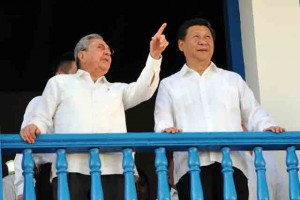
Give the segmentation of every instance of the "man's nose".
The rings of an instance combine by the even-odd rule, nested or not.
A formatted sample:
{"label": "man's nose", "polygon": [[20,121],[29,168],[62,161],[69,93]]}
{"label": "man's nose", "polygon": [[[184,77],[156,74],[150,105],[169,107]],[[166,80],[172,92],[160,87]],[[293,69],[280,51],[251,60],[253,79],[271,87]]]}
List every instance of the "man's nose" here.
{"label": "man's nose", "polygon": [[207,44],[207,41],[205,39],[201,38],[200,40],[199,38],[198,44],[205,45],[203,44]]}

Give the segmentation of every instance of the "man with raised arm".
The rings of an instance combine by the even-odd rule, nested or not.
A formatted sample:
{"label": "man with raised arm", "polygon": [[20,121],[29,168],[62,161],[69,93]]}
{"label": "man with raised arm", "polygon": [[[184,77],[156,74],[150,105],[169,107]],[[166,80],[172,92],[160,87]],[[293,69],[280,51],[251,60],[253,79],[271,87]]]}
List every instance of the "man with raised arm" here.
{"label": "man with raised arm", "polygon": [[[110,83],[105,77],[109,70],[112,60],[112,55],[113,51],[101,36],[97,34],[93,34],[87,35],[80,39],[75,48],[74,53],[76,63],[79,69],[75,75],[69,76],[62,75],[51,78],[48,82],[44,90],[39,108],[30,122],[30,124],[21,130],[21,135],[24,140],[30,143],[34,143],[37,135],[44,133],[47,127],[54,126],[54,133],[126,133],[125,110],[129,109],[151,98],[158,86],[160,68],[162,57],[162,53],[168,45],[168,43],[163,32],[166,26],[165,22],[152,38],[150,42],[150,52],[145,66],[136,82],[130,83]],[[101,178],[104,195],[104,199],[110,199],[119,200],[124,199],[124,181],[122,165],[122,153],[101,153],[100,156],[102,166],[101,170],[102,174]],[[68,183],[70,191],[70,196],[72,200],[86,200],[90,199],[90,183],[89,154],[67,154],[68,165]],[[56,192],[57,182],[56,171],[54,165],[52,165],[54,193]]]}

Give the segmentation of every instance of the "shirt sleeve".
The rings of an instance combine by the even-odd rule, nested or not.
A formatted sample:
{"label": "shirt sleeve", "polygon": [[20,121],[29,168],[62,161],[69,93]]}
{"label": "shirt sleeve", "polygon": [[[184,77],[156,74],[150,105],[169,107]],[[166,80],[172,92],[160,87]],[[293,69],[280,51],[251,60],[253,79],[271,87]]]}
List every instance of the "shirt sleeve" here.
{"label": "shirt sleeve", "polygon": [[262,131],[266,128],[276,125],[274,121],[269,115],[265,109],[259,104],[254,95],[252,91],[241,77],[239,77],[239,81],[238,86],[239,84],[240,102],[242,118],[244,121],[248,130],[251,131]]}
{"label": "shirt sleeve", "polygon": [[21,129],[25,127],[25,126],[29,124],[30,119],[34,111],[38,104],[40,97],[40,96],[33,98],[28,104],[25,110],[21,127]]}
{"label": "shirt sleeve", "polygon": [[168,90],[166,86],[164,81],[161,81],[158,91],[155,104],[154,116],[155,122],[155,128],[154,126],[155,132],[161,132],[163,129],[171,127],[175,127],[176,125],[173,118],[172,109],[172,104],[171,98],[168,92]]}
{"label": "shirt sleeve", "polygon": [[58,104],[59,88],[58,84],[59,86],[58,80],[57,82],[54,76],[53,78],[49,79],[38,104],[30,119],[28,123],[30,124],[34,124],[40,129],[41,133],[46,133],[50,131],[48,130],[52,130],[53,124],[53,116],[56,110]]}
{"label": "shirt sleeve", "polygon": [[130,83],[126,88],[123,94],[123,101],[125,110],[133,107],[144,101],[150,99],[153,95],[158,86],[159,80],[160,67],[162,58],[158,60],[152,58],[149,53],[146,63],[146,66],[145,66],[136,82]]}

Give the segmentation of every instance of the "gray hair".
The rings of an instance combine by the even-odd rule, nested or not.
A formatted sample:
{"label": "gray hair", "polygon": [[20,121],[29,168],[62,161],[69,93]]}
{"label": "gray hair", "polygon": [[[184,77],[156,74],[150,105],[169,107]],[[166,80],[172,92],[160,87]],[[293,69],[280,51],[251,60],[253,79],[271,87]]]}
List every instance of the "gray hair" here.
{"label": "gray hair", "polygon": [[74,52],[74,56],[76,64],[79,67],[77,68],[81,68],[80,63],[80,59],[79,61],[78,55],[79,51],[86,50],[88,47],[91,40],[95,39],[99,39],[103,40],[103,37],[101,35],[97,34],[93,33],[95,34],[90,34],[83,37],[79,40],[75,47]]}

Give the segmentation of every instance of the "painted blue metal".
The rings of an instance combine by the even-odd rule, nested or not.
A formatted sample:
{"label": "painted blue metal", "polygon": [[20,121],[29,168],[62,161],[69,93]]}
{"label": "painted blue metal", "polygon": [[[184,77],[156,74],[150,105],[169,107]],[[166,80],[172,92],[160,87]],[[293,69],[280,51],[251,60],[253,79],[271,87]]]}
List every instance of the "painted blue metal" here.
{"label": "painted blue metal", "polygon": [[158,148],[156,149],[155,150],[155,163],[156,171],[158,179],[157,192],[157,199],[160,200],[170,200],[170,192],[168,183],[167,179],[167,175],[168,169],[167,170],[168,162],[166,156],[166,152],[165,148]]}
{"label": "painted blue metal", "polygon": [[190,149],[189,147],[189,152],[188,163],[190,175],[191,178],[190,181],[191,188],[190,189],[191,199],[194,200],[202,200],[204,199],[202,186],[200,178],[200,162],[198,154],[198,149],[195,147],[191,147]]}
{"label": "painted blue metal", "polygon": [[137,200],[137,196],[134,178],[134,161],[132,155],[132,149],[128,148],[127,148],[123,150],[123,171],[125,178],[125,194],[124,199],[127,200]]}
{"label": "painted blue metal", "polygon": [[299,170],[298,165],[298,161],[297,156],[295,150],[297,149],[293,146],[291,146],[287,148],[287,152],[286,163],[287,169],[289,176],[289,195],[291,200],[299,200],[300,198],[299,182],[298,171]]}
{"label": "painted blue metal", "polygon": [[99,156],[99,149],[97,148],[93,148],[89,150],[90,156],[89,164],[91,177],[91,200],[102,200],[104,199],[103,194],[103,192],[101,180],[101,170],[100,172],[101,166],[101,162]]}
{"label": "painted blue metal", "polygon": [[[158,148],[163,147],[164,151],[167,149],[171,151],[188,151],[189,147],[194,147],[201,151],[220,151],[224,147],[228,147],[232,150],[237,150],[248,151],[254,149],[254,147],[259,146],[266,150],[284,150],[289,149],[287,160],[287,165],[289,173],[291,185],[295,185],[291,190],[292,196],[299,197],[298,165],[297,156],[288,147],[294,147],[291,149],[300,149],[300,131],[290,131],[280,134],[276,134],[269,132],[208,132],[198,133],[200,132],[191,133],[185,132],[177,135],[162,133],[129,133],[125,134],[121,133],[111,134],[112,133],[102,134],[53,134],[39,135],[34,144],[28,144],[23,141],[19,134],[1,134],[1,149],[2,153],[20,153],[24,149],[32,148],[34,153],[54,153],[55,149],[64,148],[68,153],[79,152],[87,152],[92,148],[100,148],[98,152],[110,152],[121,151],[125,148],[131,148],[135,151],[143,152],[144,151],[153,151]],[[62,191],[67,191],[67,200],[69,193],[66,178],[66,173],[67,165],[65,158],[65,150],[58,159],[57,164],[60,163],[61,167],[57,166],[63,174],[65,172],[65,181],[61,181],[60,185],[64,184]],[[165,175],[161,180],[165,179],[165,183],[161,184],[162,185],[167,183],[166,177],[167,163],[162,162]],[[163,169],[158,166],[157,170]],[[62,157],[65,161],[61,161]]]}
{"label": "painted blue metal", "polygon": [[155,148],[164,147],[168,150],[173,151],[187,151],[189,147],[196,147],[200,150],[221,151],[221,148],[225,146],[230,147],[231,151],[238,150],[253,150],[255,146],[259,146],[266,150],[281,150],[285,149],[289,146],[294,146],[298,149],[300,149],[300,131],[290,131],[279,134],[275,134],[270,132],[193,132],[195,133],[184,132],[180,134],[152,133],[137,133],[93,134],[44,134],[37,136],[37,141],[33,144],[24,143],[19,134],[6,134],[2,135],[2,152],[19,153],[25,148],[31,148],[35,153],[52,152],[56,152],[54,147],[61,148],[65,148],[69,152],[88,152],[90,148],[96,147],[94,148],[100,147],[100,152],[112,152],[121,151],[125,148],[133,148],[133,151],[154,151]]}
{"label": "painted blue metal", "polygon": [[23,196],[24,200],[35,200],[36,198],[34,184],[33,177],[34,179],[34,168],[35,164],[32,155],[32,150],[30,149],[24,149],[23,154],[22,166],[24,179],[24,185]]}
{"label": "painted blue metal", "polygon": [[70,200],[70,195],[68,185],[67,174],[68,170],[67,172],[68,165],[66,157],[66,150],[64,149],[58,149],[56,154],[57,154],[56,166],[57,170],[58,182],[58,186],[57,199],[60,200]]}
{"label": "painted blue metal", "polygon": [[241,26],[239,8],[239,4],[238,0],[225,0],[224,3],[224,10],[225,16],[224,14],[225,22],[225,31],[227,40],[227,54],[229,69],[230,70],[237,72],[239,74],[245,79],[245,75],[244,62],[242,44],[241,30]]}
{"label": "painted blue metal", "polygon": [[230,148],[226,147],[223,147],[222,150],[222,163],[223,183],[224,187],[223,188],[223,196],[224,200],[236,200],[237,198],[236,189],[235,191],[235,186],[233,178],[233,174],[232,161],[230,157]]}
{"label": "painted blue metal", "polygon": [[255,156],[254,163],[257,179],[257,199],[260,200],[269,200],[269,196],[268,187],[266,179],[266,173],[265,162],[262,153],[262,148],[260,147],[256,147],[255,146],[254,151]]}

